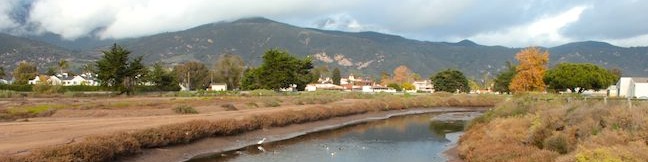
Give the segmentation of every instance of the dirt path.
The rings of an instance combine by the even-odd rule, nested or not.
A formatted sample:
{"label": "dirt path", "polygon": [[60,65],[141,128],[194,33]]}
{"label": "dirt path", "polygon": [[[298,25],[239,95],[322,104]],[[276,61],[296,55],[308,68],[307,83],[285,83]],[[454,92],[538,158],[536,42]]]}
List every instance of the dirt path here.
{"label": "dirt path", "polygon": [[[272,108],[261,108],[233,111],[225,111],[211,112],[203,114],[189,115],[175,115],[153,116],[129,117],[103,117],[99,118],[79,117],[59,117],[33,118],[26,122],[8,122],[0,123],[0,156],[15,154],[26,153],[35,148],[64,144],[74,142],[85,136],[103,134],[119,131],[125,131],[155,127],[175,123],[179,123],[199,119],[205,119],[210,120],[222,118],[234,118],[238,117],[288,109],[302,109],[314,106],[323,106],[321,105],[289,105],[285,106]],[[359,100],[342,100],[325,106],[332,106],[356,102]],[[223,104],[215,101],[212,105],[218,105]]]}

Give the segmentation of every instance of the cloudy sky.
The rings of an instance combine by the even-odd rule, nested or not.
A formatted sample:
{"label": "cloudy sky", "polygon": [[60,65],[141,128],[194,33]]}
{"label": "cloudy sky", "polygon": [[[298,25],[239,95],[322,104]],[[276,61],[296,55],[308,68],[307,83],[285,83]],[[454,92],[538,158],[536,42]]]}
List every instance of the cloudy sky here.
{"label": "cloudy sky", "polygon": [[264,17],[298,26],[335,30],[352,31],[375,31],[399,35],[418,40],[455,42],[464,39],[469,39],[481,44],[520,47],[535,45],[550,47],[568,42],[590,40],[604,41],[621,46],[648,46],[648,16],[645,12],[648,7],[648,0],[572,0],[568,1],[552,0],[351,0],[3,0],[0,4],[0,31],[15,34],[35,34],[47,32],[57,33],[70,40],[87,36],[102,38],[126,38],[150,35],[162,32],[177,31],[212,22],[229,21],[247,17]]}

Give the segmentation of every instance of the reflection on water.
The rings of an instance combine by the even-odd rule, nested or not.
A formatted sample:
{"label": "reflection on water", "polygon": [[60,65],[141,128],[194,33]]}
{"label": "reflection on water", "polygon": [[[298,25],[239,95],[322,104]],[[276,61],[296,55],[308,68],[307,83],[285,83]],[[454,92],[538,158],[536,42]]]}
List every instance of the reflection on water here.
{"label": "reflection on water", "polygon": [[[254,161],[306,161],[310,162],[325,161],[378,161],[382,162],[405,161],[411,162],[420,161],[444,161],[442,153],[453,138],[457,138],[457,132],[463,131],[464,121],[450,121],[446,122],[429,120],[437,114],[423,114],[398,117],[350,126],[334,130],[315,133],[283,141],[253,146],[239,150],[222,153],[205,158],[190,160],[195,162],[210,161],[239,161],[243,162]],[[451,136],[446,139],[446,135]]]}

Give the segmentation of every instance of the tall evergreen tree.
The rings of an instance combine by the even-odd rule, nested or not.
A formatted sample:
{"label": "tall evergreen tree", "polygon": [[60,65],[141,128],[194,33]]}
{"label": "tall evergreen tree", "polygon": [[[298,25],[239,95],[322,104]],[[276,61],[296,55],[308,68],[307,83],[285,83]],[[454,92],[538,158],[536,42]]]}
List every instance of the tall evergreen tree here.
{"label": "tall evergreen tree", "polygon": [[109,50],[101,52],[104,54],[100,60],[96,61],[97,71],[97,78],[100,82],[102,86],[110,87],[112,90],[121,92],[119,94],[127,93],[127,95],[131,95],[134,91],[135,86],[143,76],[145,73],[145,67],[141,64],[142,56],[138,57],[129,61],[129,56],[131,52],[127,50],[116,44],[112,44],[114,45]]}
{"label": "tall evergreen tree", "polygon": [[297,90],[303,90],[308,83],[312,82],[315,78],[310,71],[313,67],[310,58],[302,59],[295,58],[295,57],[284,51],[273,49],[265,52],[263,56],[263,63],[258,68],[249,70],[246,73],[243,81],[245,89],[255,88],[278,90],[282,88],[290,88],[293,84],[297,86]]}
{"label": "tall evergreen tree", "polygon": [[158,62],[153,65],[150,72],[149,72],[147,76],[147,80],[155,85],[154,87],[159,91],[174,91],[179,90],[179,87],[175,76],[170,70],[166,69],[165,68],[162,64]]}
{"label": "tall evergreen tree", "polygon": [[339,68],[335,68],[332,73],[332,76],[333,84],[338,85],[340,85],[341,76]]}
{"label": "tall evergreen tree", "polygon": [[0,66],[0,79],[3,79],[6,75],[5,71],[3,66]]}

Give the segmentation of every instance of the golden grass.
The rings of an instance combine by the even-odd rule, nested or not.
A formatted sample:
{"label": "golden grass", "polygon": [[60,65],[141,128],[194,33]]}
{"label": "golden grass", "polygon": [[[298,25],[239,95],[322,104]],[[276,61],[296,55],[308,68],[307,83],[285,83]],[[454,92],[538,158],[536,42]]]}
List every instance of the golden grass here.
{"label": "golden grass", "polygon": [[605,104],[601,101],[595,100],[584,101],[574,100],[568,103],[566,98],[551,96],[521,96],[500,104],[494,109],[486,113],[472,122],[458,145],[459,155],[467,161],[646,161],[648,157],[648,104],[637,104],[630,108],[623,102]]}
{"label": "golden grass", "polygon": [[121,132],[110,135],[87,137],[82,141],[65,145],[39,149],[28,155],[5,157],[0,157],[0,161],[111,161],[121,157],[139,153],[141,149],[154,148],[172,145],[189,143],[202,138],[232,135],[267,127],[278,127],[327,119],[334,117],[346,116],[371,112],[415,108],[447,106],[465,107],[486,106],[492,106],[501,101],[503,97],[495,96],[476,96],[468,95],[438,96],[434,95],[414,96],[381,96],[371,100],[355,102],[347,105],[325,106],[313,106],[309,108],[300,110],[282,110],[271,113],[254,115],[239,119],[199,120],[167,125],[153,128],[128,132]]}

